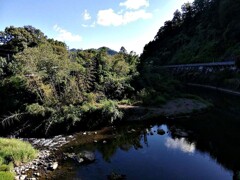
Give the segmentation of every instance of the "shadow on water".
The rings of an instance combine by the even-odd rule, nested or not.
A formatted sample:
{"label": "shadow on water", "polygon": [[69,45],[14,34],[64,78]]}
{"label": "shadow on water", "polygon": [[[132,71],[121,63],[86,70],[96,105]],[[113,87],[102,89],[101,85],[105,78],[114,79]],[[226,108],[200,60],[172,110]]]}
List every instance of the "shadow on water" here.
{"label": "shadow on water", "polygon": [[[107,176],[113,172],[126,175],[127,179],[185,179],[239,179],[240,163],[240,97],[237,97],[211,91],[204,91],[201,89],[192,89],[188,92],[196,94],[212,102],[216,106],[206,113],[196,114],[189,118],[185,118],[170,120],[164,120],[160,122],[134,123],[122,125],[117,128],[113,139],[108,139],[106,144],[102,142],[84,145],[77,145],[77,142],[74,146],[65,148],[65,152],[73,152],[77,153],[86,150],[93,151],[96,156],[96,162],[86,165],[80,165],[71,161],[62,161],[67,170],[55,176],[56,179],[76,179],[80,178],[84,180],[93,179],[107,179]],[[162,135],[157,134],[159,129],[163,129],[166,133]]]}
{"label": "shadow on water", "polygon": [[[203,88],[188,88],[189,93],[193,93],[198,95],[214,104],[214,108],[208,112],[203,114],[199,114],[191,118],[191,120],[182,119],[175,122],[174,121],[174,125],[185,129],[186,130],[194,132],[193,136],[189,136],[189,140],[196,142],[196,148],[201,151],[209,153],[216,161],[228,169],[232,170],[234,173],[234,178],[239,178],[240,162],[240,154],[239,156],[240,148],[240,97],[231,95],[224,93],[212,90],[208,90]],[[173,126],[173,122],[168,124]]]}

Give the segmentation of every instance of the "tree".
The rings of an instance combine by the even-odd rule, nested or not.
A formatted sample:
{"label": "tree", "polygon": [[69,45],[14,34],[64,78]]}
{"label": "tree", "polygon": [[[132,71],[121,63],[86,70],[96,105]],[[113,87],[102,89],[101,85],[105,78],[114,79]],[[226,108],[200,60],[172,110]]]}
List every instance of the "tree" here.
{"label": "tree", "polygon": [[46,42],[46,38],[42,32],[38,29],[34,28],[35,27],[29,26],[19,27],[17,28],[13,26],[9,26],[11,27],[7,27],[4,32],[0,32],[0,39],[2,43],[3,41],[3,45],[0,46],[1,48],[5,48],[9,50],[12,50],[18,52],[23,51],[25,48],[30,47],[35,47],[40,44]]}
{"label": "tree", "polygon": [[127,54],[127,49],[126,51],[125,47],[122,46],[120,49],[119,53]]}

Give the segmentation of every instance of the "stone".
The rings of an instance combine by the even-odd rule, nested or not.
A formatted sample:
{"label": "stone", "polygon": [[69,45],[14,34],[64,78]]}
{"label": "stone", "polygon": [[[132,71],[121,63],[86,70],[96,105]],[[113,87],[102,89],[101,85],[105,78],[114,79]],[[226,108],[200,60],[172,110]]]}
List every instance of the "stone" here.
{"label": "stone", "polygon": [[159,135],[164,135],[165,133],[166,132],[162,129],[158,129],[157,132]]}
{"label": "stone", "polygon": [[37,172],[33,174],[36,175],[34,176],[40,177],[40,173]]}
{"label": "stone", "polygon": [[122,180],[126,179],[126,175],[119,174],[114,172],[111,173],[111,174],[107,176],[108,178],[108,180]]}
{"label": "stone", "polygon": [[83,151],[78,154],[77,153],[77,157],[80,159],[81,157],[84,161],[89,162],[93,162],[95,160],[95,156],[93,152],[87,151]]}
{"label": "stone", "polygon": [[52,162],[54,163],[49,164],[49,169],[52,170],[56,170],[58,166],[58,162]]}
{"label": "stone", "polygon": [[80,157],[76,156],[74,159],[80,164],[84,162],[84,159]]}
{"label": "stone", "polygon": [[21,175],[19,178],[19,180],[25,180],[27,177],[27,175]]}

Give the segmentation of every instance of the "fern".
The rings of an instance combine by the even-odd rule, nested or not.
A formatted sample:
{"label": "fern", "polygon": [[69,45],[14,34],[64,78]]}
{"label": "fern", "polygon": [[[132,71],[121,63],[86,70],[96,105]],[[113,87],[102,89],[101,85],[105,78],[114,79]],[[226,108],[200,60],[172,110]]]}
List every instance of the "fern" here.
{"label": "fern", "polygon": [[18,112],[11,114],[11,115],[6,117],[3,119],[2,119],[1,123],[3,127],[9,126],[13,124],[14,124],[15,121],[20,121],[23,115],[25,115],[28,113],[19,113]]}

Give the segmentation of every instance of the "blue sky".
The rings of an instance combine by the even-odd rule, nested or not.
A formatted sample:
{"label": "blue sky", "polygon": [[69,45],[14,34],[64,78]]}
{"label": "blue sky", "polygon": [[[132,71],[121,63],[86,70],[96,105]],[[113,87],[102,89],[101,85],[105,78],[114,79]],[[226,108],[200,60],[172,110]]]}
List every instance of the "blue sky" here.
{"label": "blue sky", "polygon": [[186,2],[191,2],[194,0],[43,0],[39,1],[35,0],[0,0],[0,31],[3,31],[7,27],[12,25],[16,27],[21,27],[25,25],[31,25],[39,29],[50,38],[52,38],[63,41],[71,48],[78,48],[82,49],[93,48],[98,48],[104,46],[111,48],[118,51],[123,45],[129,52],[133,50],[139,54],[142,52],[144,45],[154,38],[158,30],[166,20],[172,19],[173,14],[176,9],[180,9],[182,4]]}

